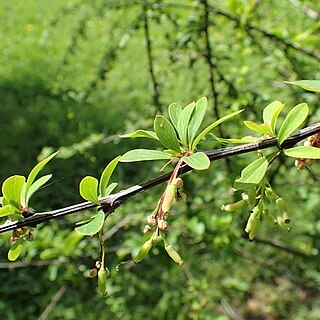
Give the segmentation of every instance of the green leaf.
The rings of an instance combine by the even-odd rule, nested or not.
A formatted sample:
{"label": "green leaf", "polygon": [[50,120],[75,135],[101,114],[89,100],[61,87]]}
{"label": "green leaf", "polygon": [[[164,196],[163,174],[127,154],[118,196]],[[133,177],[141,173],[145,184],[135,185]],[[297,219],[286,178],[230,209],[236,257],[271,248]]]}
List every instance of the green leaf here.
{"label": "green leaf", "polygon": [[15,175],[8,178],[3,182],[2,189],[2,193],[6,200],[20,212],[21,204],[21,195],[23,187],[25,183],[25,176]]}
{"label": "green leaf", "polygon": [[285,83],[290,84],[296,85],[306,90],[314,92],[320,92],[320,80],[301,80],[299,81],[293,81],[291,82],[285,81]]}
{"label": "green leaf", "polygon": [[241,173],[241,177],[235,181],[234,187],[237,189],[247,190],[250,189],[260,183],[260,182],[263,178],[264,177],[268,167],[268,162],[266,158],[262,157],[249,164],[248,166],[243,169]]}
{"label": "green leaf", "polygon": [[111,183],[106,189],[105,196],[107,196],[111,194],[113,190],[117,187],[118,183]]}
{"label": "green leaf", "polygon": [[155,119],[154,124],[154,130],[160,141],[164,146],[175,151],[180,152],[180,148],[178,139],[175,131],[172,125],[166,118],[161,115],[157,115]]}
{"label": "green leaf", "polygon": [[96,178],[89,176],[85,176],[81,181],[79,186],[80,194],[85,200],[98,204],[100,204],[99,202],[97,193],[98,189],[98,181]]}
{"label": "green leaf", "polygon": [[256,142],[260,140],[262,139],[260,137],[246,136],[240,139],[233,138],[227,139],[222,138],[218,137],[211,133],[210,136],[215,140],[219,142],[225,143],[240,144]]}
{"label": "green leaf", "polygon": [[28,197],[28,193],[31,186],[36,177],[42,168],[60,151],[58,151],[54,153],[50,155],[50,156],[43,160],[34,167],[31,171],[27,179],[26,187],[25,191],[26,197]]}
{"label": "green leaf", "polygon": [[297,105],[288,113],[288,114],[284,120],[279,131],[278,138],[279,143],[280,145],[298,128],[304,121],[308,115],[308,113],[309,109],[307,104],[306,103],[302,103]]}
{"label": "green leaf", "polygon": [[0,207],[0,217],[4,217],[10,215],[14,213],[16,213],[16,208],[12,206],[9,204],[10,205],[6,205],[2,207]]}
{"label": "green leaf", "polygon": [[273,136],[273,132],[272,132],[270,127],[269,125],[265,123],[261,124],[258,124],[252,121],[244,121],[245,126],[246,126],[250,129],[256,132],[264,134],[269,136]]}
{"label": "green leaf", "polygon": [[201,140],[203,138],[204,138],[207,133],[208,133],[217,126],[223,122],[229,119],[242,112],[243,112],[244,109],[237,111],[223,117],[219,119],[210,125],[201,132],[195,139],[192,144],[192,146],[191,150],[194,150],[197,145]]}
{"label": "green leaf", "polygon": [[190,149],[193,141],[197,133],[197,132],[201,125],[203,121],[203,119],[207,110],[207,106],[208,102],[206,97],[201,97],[196,103],[195,109],[190,121],[188,131],[188,139]]}
{"label": "green leaf", "polygon": [[197,152],[189,156],[185,156],[182,158],[185,163],[191,167],[196,170],[204,170],[208,169],[210,165],[210,161],[207,155],[203,152]]}
{"label": "green leaf", "polygon": [[136,130],[135,132],[121,135],[120,134],[120,138],[138,138],[143,137],[152,139],[157,140],[159,140],[155,132],[151,131],[143,130]]}
{"label": "green leaf", "polygon": [[285,155],[296,158],[316,159],[320,159],[320,149],[318,148],[313,147],[309,146],[298,146],[300,147],[296,147],[284,150]]}
{"label": "green leaf", "polygon": [[168,110],[170,119],[176,129],[178,128],[178,120],[180,115],[182,111],[182,107],[177,103],[173,103],[169,105]]}
{"label": "green leaf", "polygon": [[188,140],[187,138],[188,128],[192,113],[193,112],[196,105],[195,102],[192,102],[192,103],[186,106],[181,112],[178,120],[177,129],[180,139],[185,146],[188,146]]}
{"label": "green leaf", "polygon": [[8,258],[10,261],[14,261],[18,258],[21,253],[22,249],[22,245],[23,239],[16,240],[8,252]]}
{"label": "green leaf", "polygon": [[164,152],[156,150],[142,149],[136,149],[129,151],[122,156],[119,161],[122,162],[133,162],[140,161],[159,160],[168,160],[172,158],[173,157]]}
{"label": "green leaf", "polygon": [[114,170],[118,163],[119,162],[120,156],[118,156],[109,163],[104,170],[101,175],[100,181],[99,184],[99,193],[102,197],[106,196],[106,189],[109,182],[111,176]]}
{"label": "green leaf", "polygon": [[38,190],[47,182],[51,179],[52,175],[53,174],[49,174],[42,177],[37,180],[30,186],[28,194],[26,198],[25,206],[27,207],[28,205],[29,200],[34,193]]}
{"label": "green leaf", "polygon": [[101,211],[97,213],[90,222],[79,227],[75,228],[75,232],[76,231],[81,234],[85,235],[92,236],[98,232],[103,226],[105,218],[104,212]]}
{"label": "green leaf", "polygon": [[275,132],[276,124],[278,117],[280,113],[283,109],[284,108],[284,104],[279,101],[275,101],[273,102],[264,108],[263,113],[263,119],[264,123],[268,124],[271,129],[272,133],[272,136],[275,136]]}

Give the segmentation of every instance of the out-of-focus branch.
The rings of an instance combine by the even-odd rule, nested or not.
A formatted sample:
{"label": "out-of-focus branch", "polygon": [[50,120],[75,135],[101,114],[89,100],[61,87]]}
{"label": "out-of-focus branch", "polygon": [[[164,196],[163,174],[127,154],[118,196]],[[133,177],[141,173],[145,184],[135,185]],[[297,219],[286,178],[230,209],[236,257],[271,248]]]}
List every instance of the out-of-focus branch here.
{"label": "out-of-focus branch", "polygon": [[148,12],[148,8],[146,4],[143,5],[144,13],[143,21],[144,23],[144,31],[146,43],[147,56],[148,60],[149,72],[151,77],[153,89],[153,102],[156,108],[157,112],[161,113],[160,93],[159,92],[159,83],[158,83],[155,75],[153,58],[152,55],[152,44],[150,34],[149,25]]}

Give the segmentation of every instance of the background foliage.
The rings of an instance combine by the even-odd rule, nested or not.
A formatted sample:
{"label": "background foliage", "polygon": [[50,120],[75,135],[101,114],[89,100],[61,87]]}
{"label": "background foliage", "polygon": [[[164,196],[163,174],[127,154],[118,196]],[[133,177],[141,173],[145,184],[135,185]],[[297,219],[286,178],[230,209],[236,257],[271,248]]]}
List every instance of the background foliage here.
{"label": "background foliage", "polygon": [[[285,84],[284,80],[319,79],[319,19],[320,5],[318,1],[291,0],[161,1],[118,1],[106,0],[84,1],[36,1],[2,0],[0,8],[1,25],[0,58],[0,107],[1,128],[0,181],[13,174],[27,174],[36,161],[61,148],[60,156],[48,165],[58,181],[37,194],[31,203],[37,211],[59,208],[81,201],[77,192],[79,181],[86,175],[98,176],[110,160],[132,148],[153,146],[153,141],[131,140],[118,141],[117,134],[133,131],[138,128],[151,129],[154,116],[175,100],[184,105],[205,95],[209,98],[210,116],[206,122],[243,107],[247,110],[237,119],[224,124],[215,134],[227,137],[243,136],[250,132],[241,124],[240,118],[259,121],[262,109],[274,99],[286,102],[288,111],[297,103],[308,102],[311,112],[308,123],[319,121],[319,96]],[[298,172],[291,161],[280,161],[270,173],[277,192],[287,199],[294,226],[291,234],[263,228],[255,242],[249,244],[244,237],[245,213],[220,212],[220,205],[236,200],[230,190],[231,182],[239,176],[240,169],[255,156],[251,155],[213,163],[209,171],[186,174],[184,191],[189,195],[187,202],[176,207],[168,236],[185,260],[186,266],[182,269],[168,259],[160,244],[143,264],[116,273],[114,267],[119,261],[128,259],[138,250],[144,239],[142,232],[146,216],[154,206],[162,187],[158,187],[124,204],[109,219],[106,237],[108,248],[107,261],[113,274],[109,281],[111,297],[104,299],[97,292],[96,281],[87,277],[97,258],[99,245],[96,239],[83,238],[72,231],[76,222],[91,214],[85,213],[49,223],[38,228],[34,240],[16,263],[7,263],[6,258],[10,234],[1,235],[1,291],[0,314],[3,319],[38,318],[46,308],[49,319],[96,319],[100,317],[122,319],[314,319],[320,318],[319,225],[319,164],[314,165],[312,175],[305,171]],[[160,164],[123,164],[117,168],[115,177],[123,188],[157,176]],[[207,151],[219,146],[209,140],[200,147]]]}

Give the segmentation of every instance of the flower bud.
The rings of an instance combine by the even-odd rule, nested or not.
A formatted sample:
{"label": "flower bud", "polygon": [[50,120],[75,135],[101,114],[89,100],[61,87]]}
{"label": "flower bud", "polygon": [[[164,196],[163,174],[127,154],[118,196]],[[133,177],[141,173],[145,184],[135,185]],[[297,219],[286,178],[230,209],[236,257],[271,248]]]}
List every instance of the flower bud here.
{"label": "flower bud", "polygon": [[180,201],[185,201],[187,199],[187,195],[185,193],[181,192],[177,192],[176,196],[176,200],[179,202]]}
{"label": "flower bud", "polygon": [[291,231],[291,228],[287,226],[283,218],[284,217],[279,217],[281,216],[277,217],[277,222],[280,227],[285,230],[289,232]]}
{"label": "flower bud", "polygon": [[152,228],[148,225],[145,225],[143,232],[144,233],[148,233],[151,229]]}
{"label": "flower bud", "polygon": [[290,219],[288,213],[286,205],[283,199],[282,198],[278,198],[276,201],[277,207],[279,211],[282,215],[283,220],[285,224],[289,224],[290,223]]}
{"label": "flower bud", "polygon": [[168,228],[168,224],[166,220],[162,219],[161,219],[159,220],[158,221],[158,226],[160,230],[167,230]]}
{"label": "flower bud", "polygon": [[109,275],[109,273],[108,269],[100,269],[98,272],[98,287],[100,291],[103,296],[107,295],[108,293],[106,289],[106,281]]}
{"label": "flower bud", "polygon": [[259,215],[260,211],[257,205],[252,211],[248,219],[247,224],[245,228],[245,232],[250,233],[252,231],[254,223],[255,220],[259,219]]}
{"label": "flower bud", "polygon": [[150,250],[152,247],[153,243],[152,238],[151,238],[143,244],[138,253],[136,257],[133,261],[136,263],[138,263],[142,261],[148,254]]}
{"label": "flower bud", "polygon": [[93,278],[97,276],[98,272],[97,268],[92,268],[94,269],[91,269],[89,274],[91,278]]}
{"label": "flower bud", "polygon": [[256,235],[260,225],[261,221],[259,218],[257,218],[253,220],[252,226],[251,230],[249,234],[249,241],[253,241],[253,240]]}
{"label": "flower bud", "polygon": [[168,211],[170,211],[170,209],[174,200],[176,194],[177,188],[174,184],[168,184],[168,185],[165,192],[164,198],[162,204],[162,210],[164,213]]}
{"label": "flower bud", "polygon": [[182,188],[184,183],[183,182],[182,178],[178,177],[179,178],[174,179],[173,184],[178,188]]}
{"label": "flower bud", "polygon": [[158,223],[157,222],[154,215],[150,215],[147,217],[147,221],[149,225],[154,226]]}
{"label": "flower bud", "polygon": [[222,211],[232,212],[238,210],[242,209],[247,203],[245,200],[240,200],[240,201],[233,203],[225,205],[222,205],[221,208]]}
{"label": "flower bud", "polygon": [[170,244],[166,243],[165,244],[165,249],[170,257],[172,258],[172,260],[181,266],[185,265],[184,264],[184,260],[183,262],[180,256],[177,252]]}

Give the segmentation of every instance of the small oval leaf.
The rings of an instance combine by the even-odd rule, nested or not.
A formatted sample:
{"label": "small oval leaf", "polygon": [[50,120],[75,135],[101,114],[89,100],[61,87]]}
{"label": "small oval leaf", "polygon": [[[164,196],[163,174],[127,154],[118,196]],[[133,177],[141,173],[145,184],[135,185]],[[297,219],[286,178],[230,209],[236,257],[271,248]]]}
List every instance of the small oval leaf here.
{"label": "small oval leaf", "polygon": [[151,131],[143,130],[136,130],[135,132],[126,134],[120,135],[120,138],[148,138],[156,140],[159,140],[155,132]]}
{"label": "small oval leaf", "polygon": [[180,139],[184,145],[184,146],[188,146],[188,138],[187,136],[189,123],[196,104],[194,103],[196,102],[192,102],[184,108],[180,114],[180,115],[178,120],[177,129]]}
{"label": "small oval leaf", "polygon": [[270,137],[274,135],[273,134],[269,125],[265,123],[261,124],[258,124],[252,121],[244,121],[245,126],[249,128],[249,129],[262,134],[270,136]]}
{"label": "small oval leaf", "polygon": [[313,147],[309,146],[300,146],[298,147],[291,148],[289,149],[285,149],[284,152],[285,155],[296,158],[311,159],[320,159],[320,149],[318,148]]}
{"label": "small oval leaf", "polygon": [[20,211],[21,205],[21,195],[25,182],[25,176],[15,175],[8,178],[3,182],[2,189],[2,193],[6,200],[19,211]]}
{"label": "small oval leaf", "polygon": [[97,213],[90,222],[79,227],[75,228],[75,232],[76,231],[81,234],[85,235],[92,236],[98,232],[103,226],[105,218],[104,212],[101,211]]}
{"label": "small oval leaf", "polygon": [[195,109],[190,121],[188,131],[188,141],[190,148],[191,146],[193,141],[197,133],[197,132],[201,125],[207,110],[207,106],[208,102],[206,97],[201,97],[196,103]]}
{"label": "small oval leaf", "polygon": [[79,187],[80,195],[86,200],[94,203],[99,204],[98,195],[97,196],[98,186],[98,181],[96,178],[89,176],[85,176],[81,181]]}
{"label": "small oval leaf", "polygon": [[298,128],[304,121],[308,115],[309,109],[307,104],[306,103],[303,103],[296,105],[288,114],[284,120],[279,131],[278,138],[279,143],[280,145]]}
{"label": "small oval leaf", "polygon": [[204,170],[208,169],[210,165],[210,161],[207,155],[203,152],[197,152],[189,156],[185,156],[182,158],[185,163],[191,167],[196,170]]}
{"label": "small oval leaf", "polygon": [[26,194],[26,199],[25,206],[28,206],[28,203],[32,195],[38,190],[47,182],[51,179],[52,175],[53,174],[48,174],[50,175],[46,175],[36,180],[30,187],[27,196]]}
{"label": "small oval leaf", "polygon": [[57,151],[46,158],[39,163],[33,168],[28,176],[27,181],[26,188],[25,193],[26,191],[26,195],[28,195],[29,190],[33,182],[40,171],[53,157],[59,153],[59,151]]}
{"label": "small oval leaf", "polygon": [[2,207],[0,207],[0,217],[3,217],[16,213],[16,208],[10,205],[6,205]]}
{"label": "small oval leaf", "polygon": [[314,92],[320,92],[320,80],[300,80],[298,81],[293,81],[291,82],[285,81],[285,83],[290,84],[296,85],[306,90]]}
{"label": "small oval leaf", "polygon": [[279,101],[275,101],[273,102],[264,108],[263,113],[263,120],[271,129],[273,137],[274,135],[275,137],[275,132],[276,124],[278,117],[280,113],[284,107],[284,104]]}
{"label": "small oval leaf", "polygon": [[166,147],[170,149],[175,151],[180,152],[180,148],[178,139],[175,131],[172,125],[166,118],[161,115],[157,115],[154,122],[154,129],[157,136],[162,144]]}
{"label": "small oval leaf", "polygon": [[178,128],[178,120],[182,110],[182,107],[177,103],[173,103],[169,105],[168,110],[170,119],[176,129]]}
{"label": "small oval leaf", "polygon": [[156,150],[142,149],[135,149],[129,151],[122,156],[119,161],[122,162],[135,162],[139,161],[158,160],[168,160],[172,158],[173,157],[164,152]]}
{"label": "small oval leaf", "polygon": [[23,239],[20,239],[15,242],[14,243],[8,252],[8,258],[10,261],[14,261],[20,256],[22,249],[23,246],[22,245]]}
{"label": "small oval leaf", "polygon": [[106,196],[106,189],[109,182],[111,176],[119,161],[120,157],[121,156],[118,156],[109,163],[104,170],[101,175],[100,181],[99,184],[99,195],[103,197]]}
{"label": "small oval leaf", "polygon": [[235,181],[234,186],[237,189],[247,190],[250,189],[260,183],[260,182],[263,178],[264,177],[268,167],[268,163],[267,158],[263,157],[258,159],[257,159],[244,168],[241,173],[241,177]]}
{"label": "small oval leaf", "polygon": [[192,144],[192,148],[190,149],[194,150],[197,145],[201,140],[201,139],[205,137],[205,135],[209,133],[210,131],[223,122],[227,120],[244,111],[244,109],[237,111],[223,117],[219,119],[204,129],[195,139]]}

